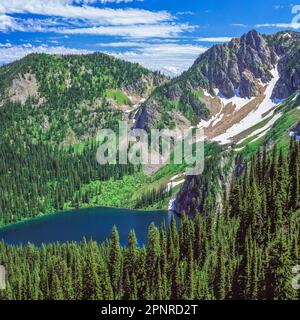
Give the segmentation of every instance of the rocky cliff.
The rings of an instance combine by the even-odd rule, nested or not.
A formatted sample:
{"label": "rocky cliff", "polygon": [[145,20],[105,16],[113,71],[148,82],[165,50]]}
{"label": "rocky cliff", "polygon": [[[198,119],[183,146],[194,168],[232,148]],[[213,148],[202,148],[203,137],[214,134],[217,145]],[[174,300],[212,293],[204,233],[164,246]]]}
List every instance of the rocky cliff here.
{"label": "rocky cliff", "polygon": [[[292,31],[278,33],[274,35],[264,35],[259,33],[254,29],[239,38],[232,39],[229,43],[214,46],[199,56],[190,69],[171,81],[156,89],[140,108],[136,115],[136,127],[148,129],[152,127],[187,127],[191,125],[197,125],[204,126],[207,130],[209,139],[222,135],[229,129],[228,122],[232,126],[242,121],[254,111],[259,110],[259,116],[255,121],[266,116],[279,101],[288,97],[296,90],[300,89],[300,34]],[[218,129],[211,127],[218,122]]]}

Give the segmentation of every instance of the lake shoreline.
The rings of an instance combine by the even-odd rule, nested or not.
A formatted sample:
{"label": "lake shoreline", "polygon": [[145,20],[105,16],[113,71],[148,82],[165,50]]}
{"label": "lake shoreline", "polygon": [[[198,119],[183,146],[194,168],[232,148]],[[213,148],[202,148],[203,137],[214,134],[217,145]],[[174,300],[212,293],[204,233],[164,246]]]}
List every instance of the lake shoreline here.
{"label": "lake shoreline", "polygon": [[145,211],[141,210],[123,209],[107,207],[94,207],[92,208],[85,208],[72,211],[72,210],[58,212],[54,214],[42,216],[12,224],[5,226],[0,229],[0,241],[3,240],[5,244],[16,245],[26,245],[30,243],[38,246],[51,243],[80,242],[84,239],[90,239],[99,243],[103,243],[110,238],[113,227],[116,226],[119,232],[120,240],[122,246],[126,244],[131,230],[135,230],[139,244],[145,244],[147,241],[149,227],[152,222],[159,228],[164,221],[168,225],[174,213],[167,210],[149,210]]}
{"label": "lake shoreline", "polygon": [[76,208],[72,208],[64,210],[51,213],[42,214],[32,218],[26,218],[16,222],[7,224],[2,226],[0,226],[0,232],[2,232],[15,227],[21,226],[35,222],[37,222],[41,220],[46,219],[51,217],[52,218],[58,215],[70,214],[73,212],[81,210],[92,209],[99,209],[103,208],[110,209],[117,209],[125,211],[132,211],[144,213],[147,212],[156,212],[169,211],[166,209],[139,209],[125,208],[109,206],[88,206],[86,207]]}

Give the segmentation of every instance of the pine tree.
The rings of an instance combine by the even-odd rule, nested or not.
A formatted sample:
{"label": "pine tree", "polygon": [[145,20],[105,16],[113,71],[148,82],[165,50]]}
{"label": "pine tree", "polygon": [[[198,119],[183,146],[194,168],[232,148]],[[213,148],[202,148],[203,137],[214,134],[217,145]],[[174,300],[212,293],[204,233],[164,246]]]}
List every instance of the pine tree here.
{"label": "pine tree", "polygon": [[110,270],[110,276],[114,295],[115,299],[119,298],[121,293],[120,291],[121,289],[121,276],[122,258],[122,254],[120,245],[119,234],[116,227],[114,225],[112,232],[112,241],[109,260]]}
{"label": "pine tree", "polygon": [[195,289],[195,283],[194,266],[194,262],[193,251],[192,240],[190,240],[188,247],[187,264],[186,268],[185,285],[185,298],[188,299],[194,299]]}
{"label": "pine tree", "polygon": [[51,299],[56,300],[63,300],[64,298],[64,296],[61,284],[59,279],[56,273],[53,274],[52,282],[51,295]]}
{"label": "pine tree", "polygon": [[97,273],[97,267],[95,259],[94,254],[91,250],[87,255],[86,258],[86,262],[84,270],[83,293],[83,299],[86,300],[98,300],[103,299],[103,296],[100,287],[100,282],[99,277]]}
{"label": "pine tree", "polygon": [[286,239],[282,231],[269,249],[269,258],[266,277],[267,290],[266,294],[266,298],[273,300],[273,299],[278,300],[295,299],[297,294],[296,290],[292,288],[291,281],[293,277],[292,270],[293,264],[291,258],[289,249],[287,245]]}
{"label": "pine tree", "polygon": [[160,235],[159,231],[156,226],[152,222],[149,228],[147,246],[146,248],[147,252],[146,265],[150,287],[152,289],[153,287],[156,275],[156,270],[157,264],[159,260],[161,252],[160,245]]}

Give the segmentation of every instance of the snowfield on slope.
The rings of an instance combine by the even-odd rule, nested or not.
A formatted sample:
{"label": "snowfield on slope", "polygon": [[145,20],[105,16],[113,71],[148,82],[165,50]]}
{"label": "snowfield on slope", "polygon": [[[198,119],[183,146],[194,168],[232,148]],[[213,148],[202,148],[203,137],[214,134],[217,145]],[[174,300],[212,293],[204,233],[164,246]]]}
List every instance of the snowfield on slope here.
{"label": "snowfield on slope", "polygon": [[[248,139],[248,138],[255,137],[251,142],[253,142],[259,139],[265,135],[271,128],[271,126],[283,115],[280,113],[278,113],[267,122],[267,124],[260,128],[254,131],[246,137],[240,140],[237,144],[237,145]],[[256,137],[254,136],[259,135]]]}
{"label": "snowfield on slope", "polygon": [[234,106],[235,104],[235,111],[236,111],[240,110],[243,106],[250,102],[255,98],[242,98],[240,97],[239,88],[238,88],[235,93],[235,96],[231,98],[227,98],[220,93],[219,89],[214,89],[215,94],[217,95],[222,102],[224,106],[225,106],[230,103],[232,103]]}
{"label": "snowfield on slope", "polygon": [[269,83],[264,94],[265,96],[263,102],[259,105],[257,109],[251,112],[244,118],[240,122],[235,124],[226,131],[226,132],[215,137],[211,140],[221,143],[219,144],[227,144],[231,142],[231,138],[252,127],[264,119],[263,115],[271,111],[277,103],[271,99],[272,93],[274,88],[276,84],[279,79],[279,74],[278,70],[276,66],[271,72],[273,76],[272,80]]}

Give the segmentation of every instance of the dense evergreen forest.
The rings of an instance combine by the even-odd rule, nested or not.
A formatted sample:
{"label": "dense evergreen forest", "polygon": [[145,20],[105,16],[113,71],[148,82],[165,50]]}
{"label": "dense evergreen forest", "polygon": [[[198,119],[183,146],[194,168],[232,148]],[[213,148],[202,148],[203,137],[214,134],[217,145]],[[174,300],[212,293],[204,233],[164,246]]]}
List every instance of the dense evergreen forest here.
{"label": "dense evergreen forest", "polygon": [[5,224],[18,221],[25,218],[31,218],[43,213],[51,213],[61,210],[71,208],[77,208],[83,204],[88,204],[90,197],[97,195],[101,195],[101,184],[92,189],[82,189],[82,186],[96,180],[104,181],[111,179],[121,179],[125,175],[130,175],[139,170],[132,165],[110,165],[100,166],[96,161],[95,156],[98,144],[94,141],[88,141],[82,151],[77,151],[75,147],[64,148],[42,143],[33,144],[29,141],[19,140],[17,136],[12,146],[3,139],[0,144],[0,223]]}
{"label": "dense evergreen forest", "polygon": [[153,224],[149,227],[148,243],[143,247],[138,247],[134,230],[129,234],[127,246],[121,248],[117,228],[112,229],[112,238],[104,244],[84,241],[80,243],[53,244],[37,248],[32,245],[15,247],[0,243],[0,263],[6,266],[8,274],[8,287],[0,292],[1,299],[295,299],[299,298],[299,291],[292,288],[292,280],[295,276],[292,272],[293,267],[300,264],[299,248],[300,168],[300,144],[291,139],[290,150],[287,154],[275,147],[271,156],[264,150],[252,158],[243,174],[234,176],[232,189],[223,213],[216,216],[214,211],[204,214],[198,212],[192,219],[188,217],[189,212],[183,215],[178,229],[173,218],[167,228],[164,223],[159,229]]}
{"label": "dense evergreen forest", "polygon": [[[31,54],[20,60],[0,68],[0,137],[0,226],[42,214],[52,213],[59,210],[81,207],[90,204],[90,199],[102,195],[103,191],[101,182],[111,180],[119,180],[126,176],[131,176],[139,170],[131,165],[100,166],[96,161],[97,146],[96,137],[99,128],[111,128],[117,132],[118,120],[125,120],[123,106],[132,107],[133,102],[129,99],[138,100],[147,97],[154,88],[167,79],[159,73],[150,71],[137,64],[126,62],[101,53],[86,55],[65,55]],[[32,92],[27,97],[27,90]],[[90,186],[95,181],[96,185]]]}

